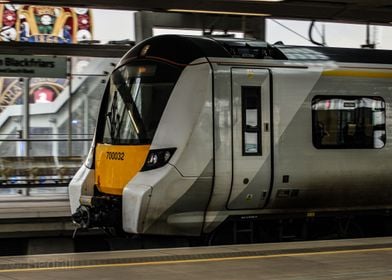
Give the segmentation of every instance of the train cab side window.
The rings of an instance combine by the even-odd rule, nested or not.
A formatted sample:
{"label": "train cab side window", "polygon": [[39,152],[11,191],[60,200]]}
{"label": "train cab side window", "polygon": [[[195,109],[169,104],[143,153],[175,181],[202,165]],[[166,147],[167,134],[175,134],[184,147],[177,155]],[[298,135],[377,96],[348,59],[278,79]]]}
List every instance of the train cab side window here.
{"label": "train cab side window", "polygon": [[243,145],[242,150],[244,156],[258,155],[262,155],[261,138],[261,87],[249,86],[244,86],[241,88],[242,114],[242,143]]}
{"label": "train cab side window", "polygon": [[312,101],[312,127],[313,145],[319,149],[337,148],[350,149],[378,149],[384,147],[386,141],[385,110],[385,101],[380,97],[328,96],[316,96]]}

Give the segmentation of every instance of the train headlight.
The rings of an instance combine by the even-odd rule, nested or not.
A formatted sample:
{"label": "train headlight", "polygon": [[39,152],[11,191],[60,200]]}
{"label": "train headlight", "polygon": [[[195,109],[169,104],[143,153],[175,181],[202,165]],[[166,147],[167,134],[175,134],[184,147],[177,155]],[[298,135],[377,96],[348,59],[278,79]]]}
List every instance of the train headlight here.
{"label": "train headlight", "polygon": [[145,171],[158,168],[163,166],[168,163],[168,162],[171,158],[175,152],[176,148],[169,148],[165,149],[162,149],[150,150],[146,160],[143,167],[140,171]]}
{"label": "train headlight", "polygon": [[157,164],[158,162],[158,154],[156,153],[150,153],[149,157],[147,159],[146,164],[150,166],[153,166]]}

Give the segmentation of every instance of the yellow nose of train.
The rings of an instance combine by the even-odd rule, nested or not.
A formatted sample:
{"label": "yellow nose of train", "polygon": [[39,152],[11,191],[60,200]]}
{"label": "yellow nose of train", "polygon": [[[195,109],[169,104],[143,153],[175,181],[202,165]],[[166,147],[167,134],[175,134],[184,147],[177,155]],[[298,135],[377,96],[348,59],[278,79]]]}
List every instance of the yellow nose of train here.
{"label": "yellow nose of train", "polygon": [[144,164],[150,148],[150,145],[142,145],[134,146],[98,144],[96,147],[95,161],[95,183],[99,191],[103,193],[115,195],[121,195],[126,184],[140,171]]}

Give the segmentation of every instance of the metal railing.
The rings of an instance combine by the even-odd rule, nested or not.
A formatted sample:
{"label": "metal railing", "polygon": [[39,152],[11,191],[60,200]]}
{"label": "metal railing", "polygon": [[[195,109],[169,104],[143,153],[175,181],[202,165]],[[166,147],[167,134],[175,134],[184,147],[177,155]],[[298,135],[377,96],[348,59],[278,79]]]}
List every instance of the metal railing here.
{"label": "metal railing", "polygon": [[0,158],[0,188],[25,188],[48,187],[61,187],[68,186],[70,181],[81,165],[83,161],[83,157],[75,156],[45,156],[23,157],[13,156],[11,157],[4,157]]}

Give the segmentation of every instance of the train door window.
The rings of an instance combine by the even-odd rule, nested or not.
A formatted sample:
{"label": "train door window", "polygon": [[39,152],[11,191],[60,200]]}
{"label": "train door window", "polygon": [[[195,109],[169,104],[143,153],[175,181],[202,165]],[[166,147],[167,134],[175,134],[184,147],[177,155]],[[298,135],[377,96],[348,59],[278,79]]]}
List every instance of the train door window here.
{"label": "train door window", "polygon": [[386,141],[385,110],[385,101],[380,97],[327,96],[316,96],[312,101],[312,126],[313,144],[317,149],[332,148],[353,148],[376,149],[384,147]]}
{"label": "train door window", "polygon": [[242,150],[244,155],[261,155],[261,93],[261,87],[249,86],[244,86],[241,88],[242,110],[242,140],[243,146]]}

